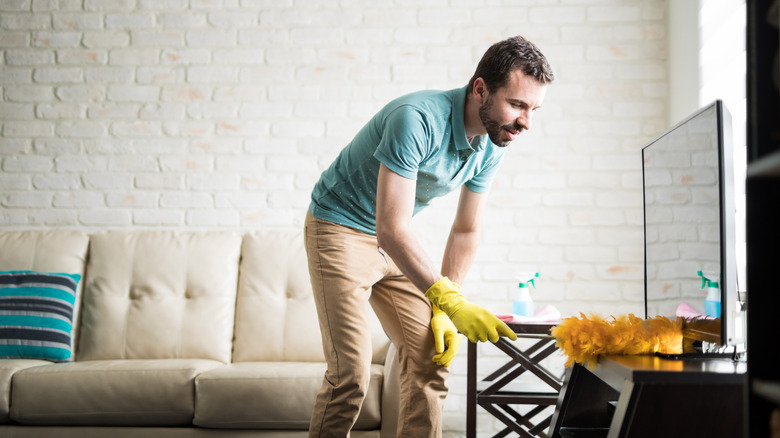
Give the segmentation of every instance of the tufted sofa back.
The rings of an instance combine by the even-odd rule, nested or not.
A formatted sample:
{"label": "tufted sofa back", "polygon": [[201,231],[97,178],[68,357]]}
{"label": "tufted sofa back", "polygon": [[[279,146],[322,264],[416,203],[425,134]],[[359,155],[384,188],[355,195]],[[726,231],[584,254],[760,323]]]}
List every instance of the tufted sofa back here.
{"label": "tufted sofa back", "polygon": [[76,360],[198,358],[230,362],[241,239],[238,234],[226,232],[124,231],[100,231],[91,236],[82,307],[81,330]]}
{"label": "tufted sofa back", "polygon": [[[302,233],[296,232],[265,231],[248,233],[244,237],[240,270],[233,358],[233,362],[262,361],[282,361],[323,362],[324,357],[318,319],[312,294]],[[366,310],[370,316],[375,363],[383,363],[389,343],[374,313],[367,306]]]}

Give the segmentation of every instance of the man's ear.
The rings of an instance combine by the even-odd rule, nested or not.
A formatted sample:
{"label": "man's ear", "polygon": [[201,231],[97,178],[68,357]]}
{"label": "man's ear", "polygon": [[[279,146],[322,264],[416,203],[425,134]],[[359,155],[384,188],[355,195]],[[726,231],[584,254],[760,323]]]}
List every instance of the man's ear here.
{"label": "man's ear", "polygon": [[474,82],[472,92],[473,97],[476,103],[480,104],[484,103],[485,99],[486,99],[488,94],[488,90],[484,80],[479,76]]}

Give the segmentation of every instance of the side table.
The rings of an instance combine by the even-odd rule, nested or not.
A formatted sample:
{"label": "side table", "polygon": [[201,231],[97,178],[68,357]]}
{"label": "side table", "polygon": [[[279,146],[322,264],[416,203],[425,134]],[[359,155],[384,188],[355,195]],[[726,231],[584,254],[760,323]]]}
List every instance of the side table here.
{"label": "side table", "polygon": [[[535,343],[524,350],[507,338],[502,337],[494,345],[506,354],[510,360],[480,381],[477,380],[477,344],[468,342],[467,397],[467,438],[476,438],[476,410],[477,404],[505,424],[506,428],[496,434],[494,438],[507,436],[513,432],[524,438],[542,437],[547,438],[546,431],[551,422],[552,414],[542,418],[535,418],[549,406],[555,406],[562,384],[562,378],[554,375],[539,363],[557,350],[554,339],[550,334],[550,329],[558,324],[544,323],[508,323],[509,327],[517,334],[518,339],[536,339]],[[526,372],[533,374],[539,382],[525,387],[513,385],[513,381]],[[523,413],[511,405],[522,405],[531,409]]]}

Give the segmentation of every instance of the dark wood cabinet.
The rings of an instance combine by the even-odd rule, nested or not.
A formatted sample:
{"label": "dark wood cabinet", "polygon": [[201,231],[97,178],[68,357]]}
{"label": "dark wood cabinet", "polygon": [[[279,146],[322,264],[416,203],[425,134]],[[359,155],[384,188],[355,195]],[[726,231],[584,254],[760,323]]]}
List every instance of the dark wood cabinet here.
{"label": "dark wood cabinet", "polygon": [[780,172],[780,79],[778,60],[780,10],[777,0],[748,0],[747,5],[747,133],[748,164],[746,188],[747,288],[747,325],[748,383],[746,387],[745,415],[746,419],[745,437],[771,437],[770,416],[780,405],[780,372],[775,358],[780,326],[776,322],[780,308],[780,282],[777,274],[780,270]]}

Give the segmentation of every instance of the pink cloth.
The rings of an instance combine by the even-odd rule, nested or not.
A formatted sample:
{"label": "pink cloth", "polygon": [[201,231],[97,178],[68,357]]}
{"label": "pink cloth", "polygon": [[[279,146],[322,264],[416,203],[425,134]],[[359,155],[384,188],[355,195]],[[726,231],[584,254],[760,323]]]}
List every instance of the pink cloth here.
{"label": "pink cloth", "polygon": [[676,316],[685,318],[686,319],[716,319],[714,318],[700,313],[694,308],[687,303],[683,302],[684,303],[679,304],[676,311]]}
{"label": "pink cloth", "polygon": [[525,316],[513,314],[495,314],[498,318],[506,323],[558,323],[561,319],[561,314],[559,310],[552,305],[548,304],[545,304],[535,310],[534,316]]}

